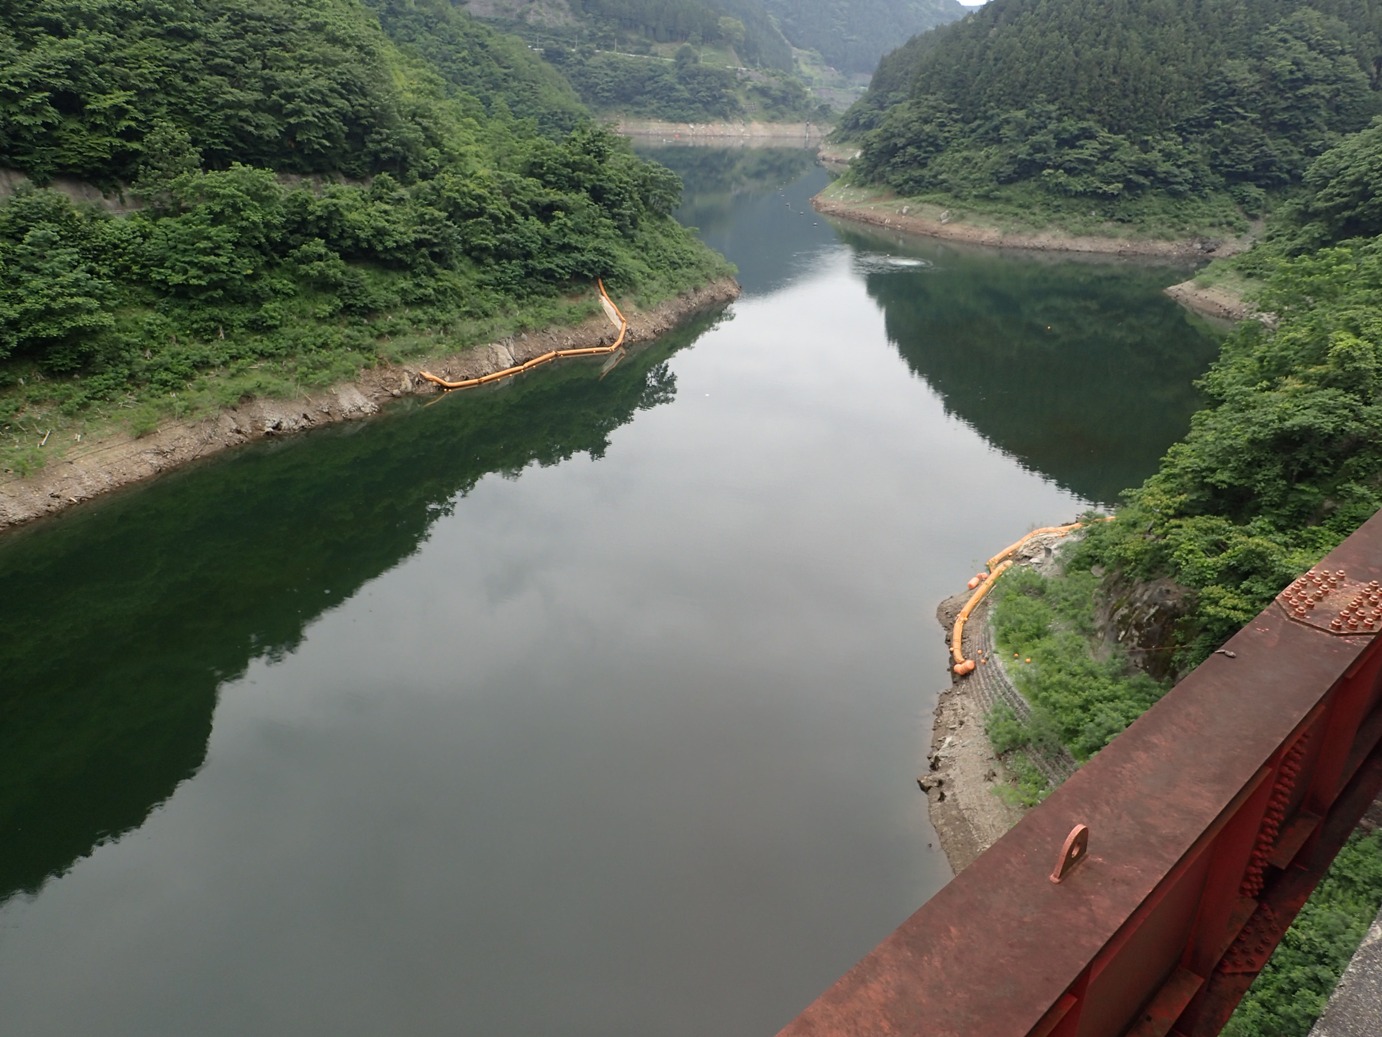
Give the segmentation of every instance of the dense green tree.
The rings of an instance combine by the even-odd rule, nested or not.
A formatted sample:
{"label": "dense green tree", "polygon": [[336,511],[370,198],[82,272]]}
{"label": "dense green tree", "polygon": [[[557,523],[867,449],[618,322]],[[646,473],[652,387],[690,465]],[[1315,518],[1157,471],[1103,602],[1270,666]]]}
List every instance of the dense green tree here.
{"label": "dense green tree", "polygon": [[389,43],[376,25],[342,0],[264,0],[252,5],[239,0],[162,0],[134,5],[105,0],[14,0],[0,25],[0,51],[9,58],[0,65],[0,147],[11,163],[41,179],[63,171],[105,184],[133,178],[141,161],[145,138],[157,124],[180,126],[209,165],[222,167],[236,161],[306,172],[365,173],[381,167],[404,168],[421,160],[417,143],[397,139],[407,103],[389,73]]}
{"label": "dense green tree", "polygon": [[682,47],[675,61],[610,53],[601,53],[573,59],[565,65],[568,76],[582,94],[595,109],[678,121],[697,121],[734,118],[744,113],[737,94],[738,78],[730,70],[701,64],[693,47]]}
{"label": "dense green tree", "polygon": [[[1312,159],[1382,111],[1376,71],[1382,67],[1382,4],[1375,0],[1265,0],[1249,5],[1231,0],[997,0],[968,18],[916,38],[882,62],[868,95],[843,118],[840,132],[862,142],[861,178],[906,191],[940,190],[959,195],[982,194],[1002,184],[1024,182],[1056,195],[1103,200],[1127,199],[1150,190],[1175,194],[1241,187],[1234,196],[1251,203],[1259,191],[1297,182]],[[946,113],[943,127],[934,125],[937,111]],[[935,147],[940,132],[947,136],[944,148]]]}
{"label": "dense green tree", "polygon": [[574,128],[586,117],[572,88],[562,75],[527,48],[520,40],[494,31],[463,13],[451,0],[363,0],[377,15],[391,38],[422,57],[442,74],[454,95],[475,99],[488,115],[519,113],[535,120],[540,131],[548,135],[559,135]]}
{"label": "dense green tree", "polygon": [[783,33],[796,47],[818,51],[830,65],[847,72],[872,73],[881,57],[909,37],[963,17],[967,10],[956,0],[761,0],[764,8],[778,20]]}
{"label": "dense green tree", "polygon": [[216,0],[193,7],[190,0],[62,0],[46,5],[19,0],[0,23],[0,127],[8,160],[39,182],[63,173],[126,189],[145,205],[125,214],[75,205],[56,191],[27,188],[0,203],[0,385],[31,367],[72,378],[59,386],[67,407],[132,391],[174,392],[205,370],[229,371],[268,357],[307,368],[338,345],[370,357],[373,343],[407,327],[443,328],[530,310],[603,276],[614,291],[668,291],[725,271],[725,266],[670,218],[681,192],[677,177],[636,157],[627,143],[592,123],[560,80],[526,49],[437,0],[379,5],[407,47],[392,42],[370,9],[355,0]]}
{"label": "dense green tree", "polygon": [[1382,293],[1382,238],[1356,239],[1294,258],[1273,260],[1259,303],[1276,316],[1271,328],[1249,321],[1235,331],[1202,383],[1211,405],[1194,417],[1190,434],[1168,452],[1157,474],[1132,493],[1117,522],[1092,530],[1088,541],[1091,558],[1130,580],[1169,578],[1193,592],[1175,649],[1181,670],[1195,664],[1260,611],[1281,588],[1382,506],[1382,318],[1375,303]]}
{"label": "dense green tree", "polygon": [[1382,234],[1382,119],[1378,119],[1367,129],[1346,139],[1313,162],[1304,175],[1305,195],[1290,212],[1290,218],[1297,226],[1294,232],[1298,247],[1310,247],[1354,237],[1371,237]]}
{"label": "dense green tree", "polygon": [[24,189],[0,209],[0,360],[13,356],[42,358],[51,371],[69,371],[80,367],[96,349],[104,332],[115,323],[111,311],[117,297],[115,286],[104,276],[99,263],[100,244],[92,213],[77,210],[49,192]]}

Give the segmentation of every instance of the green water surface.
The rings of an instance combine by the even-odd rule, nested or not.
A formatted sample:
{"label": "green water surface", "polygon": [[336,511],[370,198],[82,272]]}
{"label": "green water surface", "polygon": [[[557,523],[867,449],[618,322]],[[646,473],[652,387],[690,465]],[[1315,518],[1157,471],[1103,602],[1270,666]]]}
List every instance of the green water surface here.
{"label": "green water surface", "polygon": [[916,786],[946,652],[933,612],[994,551],[1031,527],[1064,521],[1144,477],[1187,424],[1216,336],[1159,294],[1182,270],[1004,255],[873,236],[825,222],[807,204],[826,177],[803,152],[659,152],[689,179],[683,217],[740,265],[745,296],[601,373],[599,360],[548,367],[502,387],[399,406],[377,420],[245,449],[0,539],[0,1034],[207,1034],[744,1035],[773,1033],[948,878]]}

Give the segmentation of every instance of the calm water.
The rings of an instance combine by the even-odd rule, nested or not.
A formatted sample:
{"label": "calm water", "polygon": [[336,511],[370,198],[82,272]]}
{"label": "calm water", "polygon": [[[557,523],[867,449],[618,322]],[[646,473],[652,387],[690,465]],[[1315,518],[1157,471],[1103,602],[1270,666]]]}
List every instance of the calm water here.
{"label": "calm water", "polygon": [[195,1034],[770,1035],[947,879],[916,785],[946,654],[932,611],[995,550],[1032,526],[1060,521],[1142,479],[1185,426],[1214,338],[1157,293],[1177,271],[969,252],[833,229],[807,206],[825,177],[802,153],[681,151],[662,155],[692,183],[683,217],[740,264],[745,297],[600,376],[598,363],[544,370],[513,386],[400,408],[380,420],[239,453],[0,540],[0,1034]]}

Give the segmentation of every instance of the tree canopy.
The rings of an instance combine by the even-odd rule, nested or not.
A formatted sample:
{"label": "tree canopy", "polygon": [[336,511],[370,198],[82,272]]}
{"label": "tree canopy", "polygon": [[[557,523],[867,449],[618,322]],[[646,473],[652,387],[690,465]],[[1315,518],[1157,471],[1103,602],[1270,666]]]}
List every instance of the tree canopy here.
{"label": "tree canopy", "polygon": [[965,15],[967,9],[956,0],[760,0],[764,7],[777,21],[783,33],[794,46],[817,51],[831,65],[845,72],[872,73],[883,56],[897,47],[899,42],[931,28],[957,20]]}
{"label": "tree canopy", "polygon": [[1382,111],[1378,71],[1382,66],[1382,2],[1367,0],[1108,0],[995,0],[969,18],[915,38],[883,60],[868,95],[845,116],[840,131],[862,141],[859,177],[909,193],[938,189],[966,196],[1024,183],[1056,195],[1108,200],[1153,191],[1183,196],[1218,189],[1238,190],[1241,196],[1297,182],[1312,159]]}
{"label": "tree canopy", "polygon": [[240,368],[274,356],[305,363],[349,339],[358,354],[405,328],[481,328],[486,321],[605,278],[613,291],[667,292],[724,272],[727,267],[670,218],[682,188],[674,173],[636,158],[627,143],[592,122],[564,83],[531,52],[437,0],[378,0],[378,13],[356,0],[51,0],[19,0],[0,22],[0,151],[39,185],[60,174],[96,182],[138,204],[123,216],[32,185],[0,203],[0,386],[30,369],[67,379],[51,386],[71,409],[132,390],[172,393],[202,370]]}

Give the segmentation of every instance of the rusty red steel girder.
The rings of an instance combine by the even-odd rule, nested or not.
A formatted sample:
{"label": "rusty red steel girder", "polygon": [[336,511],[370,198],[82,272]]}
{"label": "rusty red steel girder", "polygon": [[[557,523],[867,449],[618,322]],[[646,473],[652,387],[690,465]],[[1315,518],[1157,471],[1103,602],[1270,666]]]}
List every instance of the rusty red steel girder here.
{"label": "rusty red steel girder", "polygon": [[935,896],[781,1031],[779,1037],[1163,1037],[1207,1037],[1218,1032],[1331,860],[1382,787],[1382,640],[1373,636],[1382,624],[1382,516],[1380,512],[1272,604]]}

